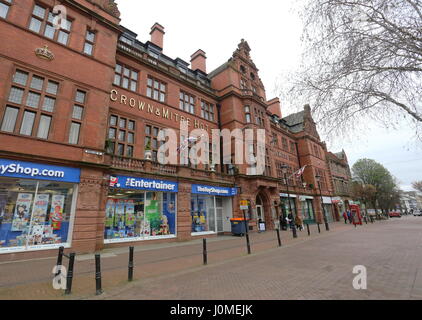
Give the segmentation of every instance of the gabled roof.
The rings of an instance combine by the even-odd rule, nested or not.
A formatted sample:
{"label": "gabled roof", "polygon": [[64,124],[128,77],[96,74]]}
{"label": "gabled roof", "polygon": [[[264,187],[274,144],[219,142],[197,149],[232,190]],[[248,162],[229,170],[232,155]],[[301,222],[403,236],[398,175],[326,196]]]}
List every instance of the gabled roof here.
{"label": "gabled roof", "polygon": [[282,120],[288,127],[292,132],[296,133],[300,132],[304,130],[304,121],[305,111],[300,111],[302,112],[295,113],[285,117]]}

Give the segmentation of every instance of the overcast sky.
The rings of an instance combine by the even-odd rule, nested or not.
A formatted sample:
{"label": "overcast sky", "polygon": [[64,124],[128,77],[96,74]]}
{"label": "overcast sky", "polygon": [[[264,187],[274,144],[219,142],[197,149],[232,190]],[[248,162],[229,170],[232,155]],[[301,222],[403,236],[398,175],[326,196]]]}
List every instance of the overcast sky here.
{"label": "overcast sky", "polygon": [[[200,48],[207,53],[207,72],[211,71],[227,61],[232,55],[241,39],[247,40],[251,48],[251,56],[260,71],[259,74],[266,88],[268,100],[276,96],[276,82],[285,72],[294,70],[300,62],[301,48],[300,44],[301,26],[300,20],[293,10],[295,0],[267,0],[260,2],[249,0],[217,0],[209,1],[187,0],[163,0],[159,2],[132,0],[117,0],[121,13],[122,25],[138,34],[138,40],[145,42],[151,39],[149,33],[152,25],[157,22],[165,27],[164,53],[173,58],[180,58],[190,63],[190,55]],[[395,176],[399,179],[403,189],[410,190],[412,181],[422,180],[422,142],[416,143],[412,131],[405,125],[398,131],[389,131],[376,125],[372,124],[365,135],[360,134],[358,140],[352,139],[345,141],[337,139],[327,141],[328,148],[338,153],[343,147],[348,156],[351,167],[356,160],[363,158],[373,159],[383,164]],[[282,110],[284,116],[297,111],[300,106],[295,106],[289,102],[281,102],[286,106]]]}

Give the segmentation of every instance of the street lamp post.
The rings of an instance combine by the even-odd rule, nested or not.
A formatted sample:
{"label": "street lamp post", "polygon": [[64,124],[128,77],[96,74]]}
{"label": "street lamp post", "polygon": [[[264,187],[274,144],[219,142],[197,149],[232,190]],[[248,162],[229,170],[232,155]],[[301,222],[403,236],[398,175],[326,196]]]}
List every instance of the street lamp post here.
{"label": "street lamp post", "polygon": [[[292,216],[292,220],[291,224],[293,236],[295,238],[297,238],[297,232],[295,224],[295,217],[292,210],[290,198],[290,194],[288,181],[287,176],[287,171],[289,167],[286,165],[282,165],[282,167],[281,167],[284,177],[287,189],[288,200],[289,208],[289,212],[290,212]],[[289,214],[288,215],[289,217]]]}
{"label": "street lamp post", "polygon": [[330,231],[328,221],[325,212],[324,207],[321,187],[320,182],[321,176],[317,175],[315,177],[317,181],[320,195],[321,203],[321,207],[324,220],[326,231]]}

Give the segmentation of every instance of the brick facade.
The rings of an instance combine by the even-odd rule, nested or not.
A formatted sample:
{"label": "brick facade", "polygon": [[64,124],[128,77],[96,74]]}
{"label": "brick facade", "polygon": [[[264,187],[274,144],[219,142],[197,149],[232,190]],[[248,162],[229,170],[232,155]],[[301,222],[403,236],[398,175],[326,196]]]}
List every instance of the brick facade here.
{"label": "brick facade", "polygon": [[[283,118],[279,99],[267,100],[265,89],[250,55],[251,48],[243,39],[230,59],[216,70],[206,74],[206,53],[200,49],[192,55],[192,66],[180,59],[173,59],[164,55],[165,41],[164,27],[156,23],[151,30],[151,40],[144,43],[137,40],[136,34],[121,26],[117,6],[111,1],[94,1],[12,0],[6,18],[0,18],[0,38],[3,44],[0,50],[0,80],[4,85],[0,87],[0,120],[4,118],[6,107],[12,105],[20,109],[15,130],[11,132],[0,131],[0,158],[81,168],[81,179],[79,183],[73,229],[71,250],[78,252],[93,252],[108,246],[127,245],[131,243],[104,245],[105,214],[110,175],[122,175],[176,181],[180,184],[177,199],[177,236],[173,239],[156,241],[184,241],[192,239],[191,228],[191,188],[193,184],[238,188],[240,194],[232,198],[232,217],[242,217],[239,200],[251,200],[250,214],[252,231],[257,231],[257,200],[261,201],[267,229],[272,230],[282,213],[280,193],[295,194],[296,215],[302,215],[302,197],[312,198],[314,221],[323,223],[320,193],[328,198],[335,195],[325,146],[319,136],[308,105],[303,111]],[[215,171],[203,164],[198,167],[163,165],[145,159],[146,126],[179,130],[182,120],[188,121],[190,130],[201,128],[211,133],[211,129],[266,129],[267,170],[263,176],[250,176],[246,174],[247,165],[218,165]],[[8,100],[16,69],[55,81],[59,86],[48,139],[37,138],[35,132],[30,136],[23,136],[19,131],[23,111],[28,109],[24,104],[16,106]],[[29,27],[35,3],[47,10],[58,4],[63,4],[72,23],[66,46],[45,36],[42,31],[47,22],[46,16],[39,32],[31,31]],[[121,146],[123,154],[116,153],[118,140],[109,141],[109,120],[112,115],[133,122],[134,141]],[[85,92],[86,96],[78,141],[75,145],[69,143],[75,95],[79,89]],[[0,254],[0,261],[48,255],[48,251]],[[288,179],[288,191],[280,167],[283,163],[289,166],[289,176],[307,164],[303,177]],[[180,97],[181,91],[194,98],[193,110],[180,110]],[[88,30],[96,34],[91,55],[83,52]],[[55,55],[53,60],[41,59],[34,51],[45,46]],[[157,80],[164,85],[155,96],[154,87],[149,86],[149,78]],[[203,103],[213,106],[213,113],[206,114],[201,111]],[[106,148],[116,142],[112,153]],[[317,175],[322,176],[320,184],[315,180]],[[166,94],[161,99],[160,90]],[[123,71],[118,71],[117,65],[121,66]],[[125,75],[126,69],[132,72]]]}

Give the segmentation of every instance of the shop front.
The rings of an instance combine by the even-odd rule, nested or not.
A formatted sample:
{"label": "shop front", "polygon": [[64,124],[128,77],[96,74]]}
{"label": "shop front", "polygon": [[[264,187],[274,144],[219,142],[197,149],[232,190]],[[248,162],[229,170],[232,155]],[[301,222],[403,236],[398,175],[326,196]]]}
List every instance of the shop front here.
{"label": "shop front", "polygon": [[313,204],[313,201],[314,197],[310,196],[299,196],[299,200],[301,209],[301,213],[303,218],[303,223],[306,224],[312,224],[316,223],[315,216],[315,212]]}
{"label": "shop front", "polygon": [[[298,212],[297,213],[296,201],[297,195],[290,195],[282,193],[280,195],[280,202],[282,218],[282,230],[287,230],[288,226],[286,218],[287,218],[290,211],[290,209],[294,219],[297,216]],[[290,205],[289,202],[289,198],[290,200]]]}
{"label": "shop front", "polygon": [[233,218],[233,197],[237,195],[237,189],[235,188],[218,187],[214,186],[192,185],[191,196],[191,211],[192,227],[191,232],[192,236],[196,236],[229,232],[231,232],[231,224],[230,219]]}
{"label": "shop front", "polygon": [[335,218],[334,215],[334,211],[332,203],[332,198],[330,197],[322,197],[323,201],[324,214],[327,219],[328,222],[331,223],[337,220]]}
{"label": "shop front", "polygon": [[71,248],[72,232],[81,170],[75,168],[55,166],[44,164],[4,159],[0,159],[0,254],[30,251],[55,249],[61,246]]}
{"label": "shop front", "polygon": [[113,176],[110,180],[110,187],[106,205],[104,241],[105,244],[116,243],[175,238],[177,234],[177,201],[178,183],[169,181],[139,178],[140,177]]}

